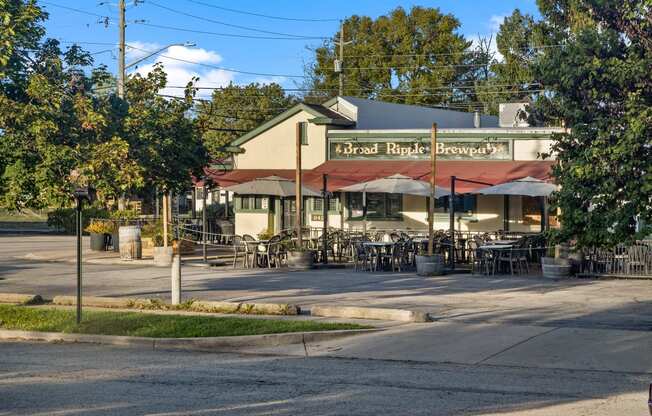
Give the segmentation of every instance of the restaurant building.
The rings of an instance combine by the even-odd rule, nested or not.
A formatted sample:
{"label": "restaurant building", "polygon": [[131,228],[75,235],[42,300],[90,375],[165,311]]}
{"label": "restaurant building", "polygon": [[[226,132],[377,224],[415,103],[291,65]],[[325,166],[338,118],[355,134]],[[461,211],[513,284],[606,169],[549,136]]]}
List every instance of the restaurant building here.
{"label": "restaurant building", "polygon": [[[320,105],[301,103],[265,123],[234,141],[231,146],[233,153],[233,169],[215,176],[213,181],[223,187],[273,175],[294,180],[296,163],[296,135],[300,134],[304,185],[318,191],[322,189],[325,174],[328,192],[333,192],[329,202],[328,225],[335,228],[360,229],[364,219],[369,229],[427,230],[427,197],[379,193],[366,194],[367,212],[364,218],[362,194],[340,192],[342,187],[395,174],[401,174],[425,181],[430,181],[430,129],[433,122],[438,124],[436,183],[450,190],[453,183],[455,188],[454,209],[455,229],[462,231],[494,231],[504,229],[517,232],[538,232],[542,226],[542,202],[541,198],[473,194],[477,189],[529,176],[550,181],[550,169],[555,157],[542,160],[540,154],[550,152],[552,134],[563,132],[562,128],[529,127],[525,121],[523,104],[503,104],[498,117],[444,109],[389,103],[350,97],[336,97]],[[265,229],[274,232],[294,227],[295,199],[237,194],[234,199],[235,233],[256,235]],[[303,220],[308,227],[323,227],[323,200],[319,198],[305,198]],[[435,229],[449,229],[449,202],[446,197],[436,201]]]}

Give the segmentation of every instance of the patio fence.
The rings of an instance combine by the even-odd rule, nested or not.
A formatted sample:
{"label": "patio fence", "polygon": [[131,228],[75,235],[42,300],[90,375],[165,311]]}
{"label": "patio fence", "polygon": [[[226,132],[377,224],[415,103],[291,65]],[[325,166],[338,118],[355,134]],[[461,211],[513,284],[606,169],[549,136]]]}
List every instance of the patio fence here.
{"label": "patio fence", "polygon": [[583,258],[580,264],[579,275],[588,276],[619,277],[648,278],[652,278],[652,239],[636,241],[633,245],[619,245],[612,249],[587,249],[582,252]]}

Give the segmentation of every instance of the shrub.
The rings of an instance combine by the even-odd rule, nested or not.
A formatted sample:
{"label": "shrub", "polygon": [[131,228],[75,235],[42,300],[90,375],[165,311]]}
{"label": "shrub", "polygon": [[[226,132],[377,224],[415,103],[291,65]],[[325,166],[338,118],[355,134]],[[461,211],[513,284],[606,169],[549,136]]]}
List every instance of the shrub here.
{"label": "shrub", "polygon": [[[76,208],[58,208],[49,213],[48,214],[47,225],[67,234],[76,234]],[[108,212],[105,208],[91,206],[82,210],[82,228],[87,228],[92,218],[108,218]]]}
{"label": "shrub", "polygon": [[108,221],[95,221],[85,228],[85,231],[89,233],[102,234],[109,234],[113,233],[114,229],[113,223]]}

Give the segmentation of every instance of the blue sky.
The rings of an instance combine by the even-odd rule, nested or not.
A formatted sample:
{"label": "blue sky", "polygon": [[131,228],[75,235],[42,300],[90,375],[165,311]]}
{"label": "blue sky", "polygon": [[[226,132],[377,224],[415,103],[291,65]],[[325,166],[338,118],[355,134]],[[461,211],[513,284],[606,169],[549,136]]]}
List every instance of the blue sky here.
{"label": "blue sky", "polygon": [[[145,20],[146,24],[169,26],[193,30],[259,36],[273,36],[202,20],[170,11],[166,7],[188,14],[233,25],[243,26],[274,32],[317,37],[329,37],[338,30],[338,21],[302,22],[271,19],[207,7],[201,3],[255,13],[286,17],[316,19],[340,19],[355,14],[376,17],[387,13],[398,5],[408,9],[415,5],[440,8],[443,12],[455,15],[461,22],[460,33],[470,38],[494,33],[503,17],[516,9],[538,16],[535,0],[446,0],[421,2],[390,0],[339,0],[317,1],[282,0],[267,1],[261,0],[146,0],[133,7],[133,0],[127,0],[127,22]],[[149,59],[138,66],[137,71],[146,73],[157,60],[163,62],[169,75],[170,85],[184,85],[192,75],[201,77],[200,86],[221,86],[231,81],[238,83],[277,81],[287,88],[292,88],[303,79],[283,76],[241,74],[169,59],[164,56],[226,68],[264,74],[281,75],[303,75],[303,65],[310,60],[311,53],[308,48],[320,45],[319,39],[281,40],[269,40],[225,37],[164,29],[131,22],[127,27],[126,42],[139,49],[128,49],[127,62],[142,56],[142,50],[152,50],[174,43],[193,42],[197,46],[190,48],[177,46],[167,50],[163,57]],[[114,72],[117,67],[115,44],[118,38],[117,25],[117,0],[48,0],[40,3],[51,14],[46,26],[48,36],[65,41],[107,43],[107,45],[82,44],[86,49],[95,53],[96,62],[106,64]],[[99,15],[95,16],[61,8],[56,5],[79,9]],[[109,16],[108,25],[99,22],[103,16]],[[180,93],[171,89],[168,93]]]}

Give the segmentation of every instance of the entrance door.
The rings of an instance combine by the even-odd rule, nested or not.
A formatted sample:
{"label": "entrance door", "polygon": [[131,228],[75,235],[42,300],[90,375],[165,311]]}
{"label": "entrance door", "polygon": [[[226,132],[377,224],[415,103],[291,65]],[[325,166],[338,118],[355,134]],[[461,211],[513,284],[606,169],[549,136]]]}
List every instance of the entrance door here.
{"label": "entrance door", "polygon": [[282,229],[289,230],[294,229],[296,223],[295,219],[296,213],[296,202],[294,198],[283,198],[282,201],[283,216],[282,217]]}

